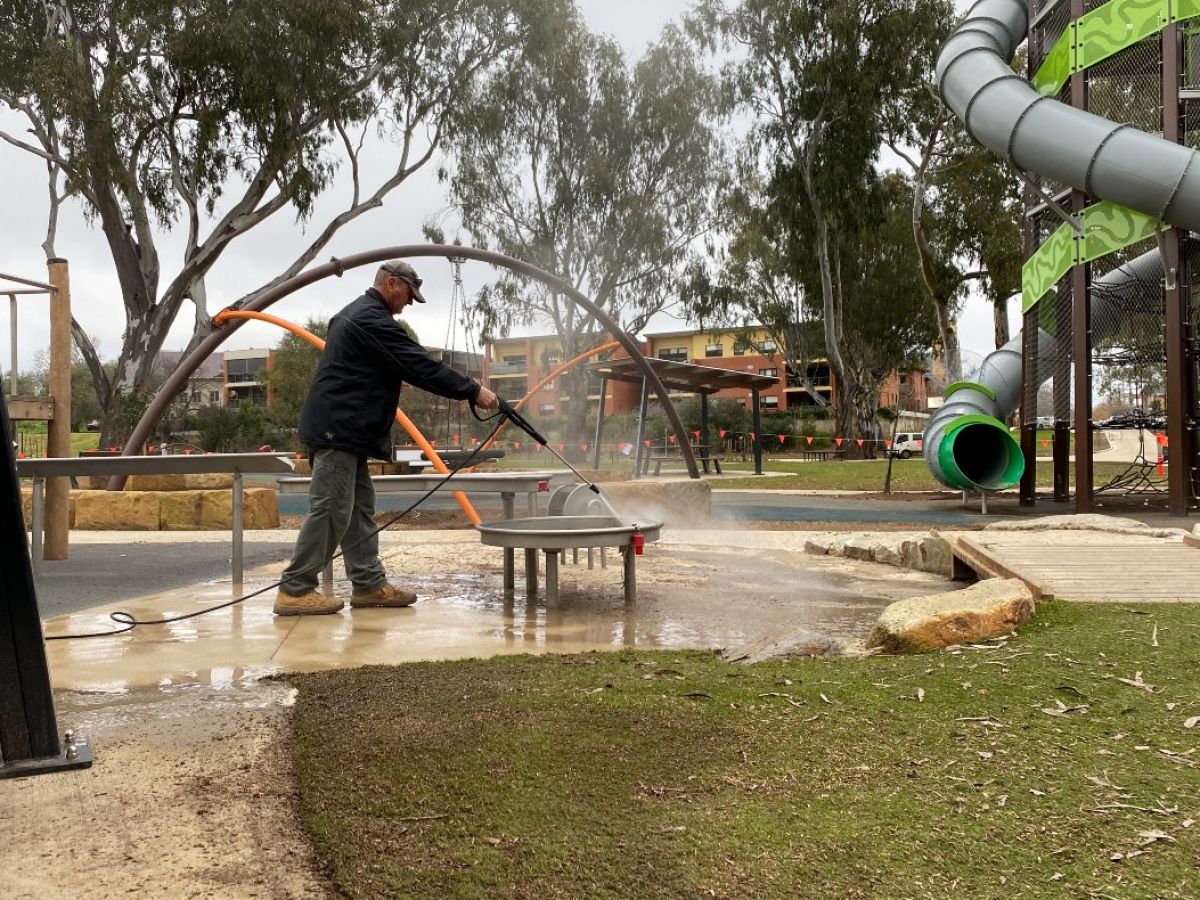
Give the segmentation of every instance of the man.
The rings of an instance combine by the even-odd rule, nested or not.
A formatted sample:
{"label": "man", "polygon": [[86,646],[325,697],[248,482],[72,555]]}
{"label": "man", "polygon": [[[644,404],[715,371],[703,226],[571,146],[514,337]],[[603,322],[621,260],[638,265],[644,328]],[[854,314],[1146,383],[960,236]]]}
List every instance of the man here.
{"label": "man", "polygon": [[411,302],[427,302],[419,290],[422,282],[410,264],[396,259],[380,266],[372,287],[331,319],[327,341],[301,414],[299,438],[311,450],[312,472],[309,494],[310,511],[300,531],[292,561],[284,573],[274,607],[276,615],[313,615],[339,612],[345,603],[317,592],[320,571],[341,544],[346,571],[352,583],[351,607],[404,607],[416,602],[416,594],[389,584],[378,554],[378,537],[374,534],[374,490],[367,466],[368,457],[389,459],[389,436],[403,382],[454,400],[472,400],[484,410],[498,407],[495,393],[435,360],[394,320]]}

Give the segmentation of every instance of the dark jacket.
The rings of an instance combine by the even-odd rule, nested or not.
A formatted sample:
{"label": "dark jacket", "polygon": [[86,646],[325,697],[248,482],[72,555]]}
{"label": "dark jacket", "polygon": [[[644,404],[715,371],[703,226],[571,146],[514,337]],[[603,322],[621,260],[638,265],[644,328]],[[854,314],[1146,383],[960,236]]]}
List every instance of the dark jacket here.
{"label": "dark jacket", "polygon": [[372,288],[335,315],[330,322],[329,335],[301,414],[299,433],[300,441],[312,449],[331,448],[354,452],[362,457],[390,458],[389,437],[403,382],[445,397],[462,400],[475,398],[480,387],[472,380],[435,360],[397,324],[380,295]]}

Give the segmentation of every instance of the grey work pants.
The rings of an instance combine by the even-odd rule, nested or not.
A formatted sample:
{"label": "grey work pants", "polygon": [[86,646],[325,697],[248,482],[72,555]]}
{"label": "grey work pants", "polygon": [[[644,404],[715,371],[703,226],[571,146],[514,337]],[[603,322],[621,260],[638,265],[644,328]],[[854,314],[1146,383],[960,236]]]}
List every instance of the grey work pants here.
{"label": "grey work pants", "polygon": [[313,454],[309,499],[309,513],[301,527],[291,563],[283,574],[281,590],[294,596],[300,596],[317,589],[321,572],[340,544],[342,548],[345,570],[356,592],[368,592],[381,586],[386,580],[386,574],[378,554],[378,536],[374,533],[375,493],[366,461],[353,453],[334,449],[319,449]]}

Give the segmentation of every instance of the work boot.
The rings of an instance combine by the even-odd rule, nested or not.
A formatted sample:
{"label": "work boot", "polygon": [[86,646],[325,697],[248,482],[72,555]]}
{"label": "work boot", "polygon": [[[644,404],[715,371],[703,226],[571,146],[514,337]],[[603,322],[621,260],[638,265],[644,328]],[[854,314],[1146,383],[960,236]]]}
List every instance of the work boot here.
{"label": "work boot", "polygon": [[356,590],[352,592],[351,601],[351,608],[362,608],[385,607],[389,608],[406,607],[416,602],[417,596],[413,592],[398,588],[386,582],[382,586],[368,592],[360,592]]}
{"label": "work boot", "polygon": [[344,602],[338,599],[327,596],[317,591],[312,591],[301,596],[294,596],[280,590],[277,595],[274,605],[274,614],[282,616],[322,615],[339,612],[344,606]]}

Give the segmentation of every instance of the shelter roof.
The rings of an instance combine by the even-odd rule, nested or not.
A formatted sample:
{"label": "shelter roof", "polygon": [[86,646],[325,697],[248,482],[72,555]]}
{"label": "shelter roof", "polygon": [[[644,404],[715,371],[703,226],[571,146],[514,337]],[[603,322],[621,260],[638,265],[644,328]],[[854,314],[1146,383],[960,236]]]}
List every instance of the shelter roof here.
{"label": "shelter roof", "polygon": [[[712,394],[725,389],[768,389],[778,385],[778,378],[731,370],[647,357],[647,361],[668,389]],[[628,357],[591,363],[587,368],[593,375],[615,381],[642,383],[643,371],[635,360]]]}

